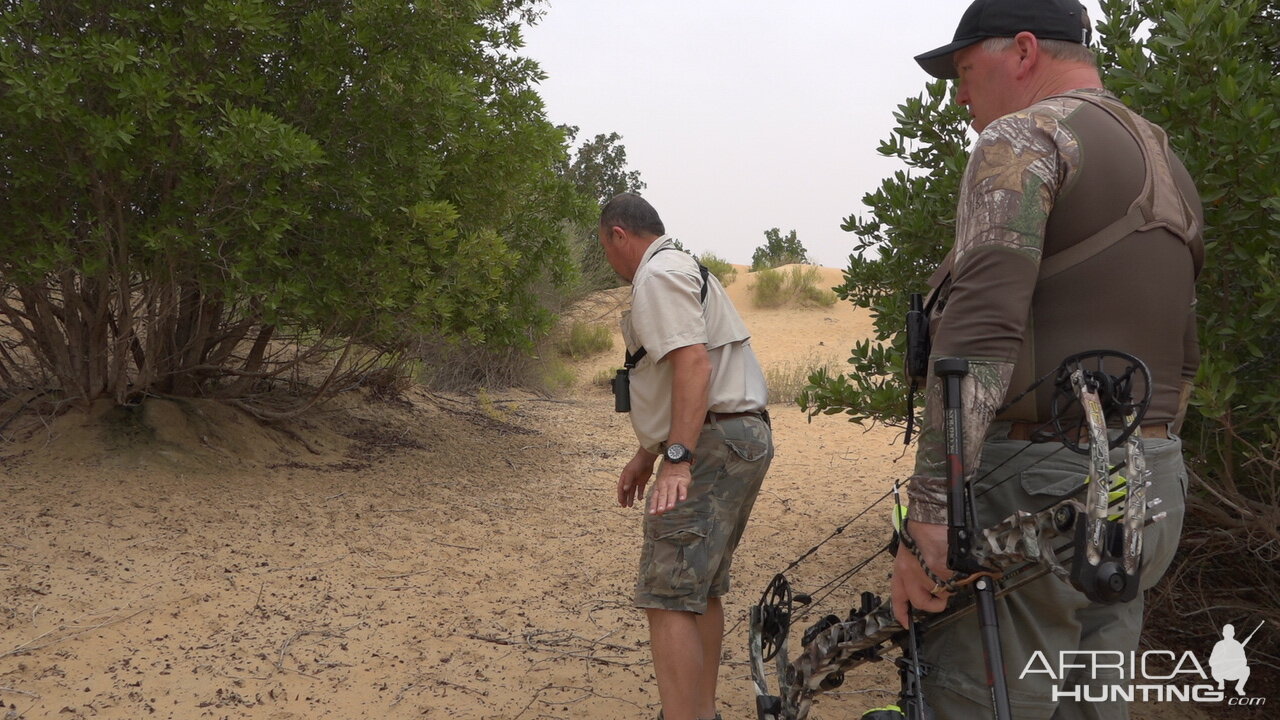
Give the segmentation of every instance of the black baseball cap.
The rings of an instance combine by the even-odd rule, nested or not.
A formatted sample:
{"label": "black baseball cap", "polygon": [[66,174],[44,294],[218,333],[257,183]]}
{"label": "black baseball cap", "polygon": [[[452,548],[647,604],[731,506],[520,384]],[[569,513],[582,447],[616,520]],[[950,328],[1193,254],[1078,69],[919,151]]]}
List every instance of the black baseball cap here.
{"label": "black baseball cap", "polygon": [[943,79],[954,79],[958,78],[952,56],[957,51],[992,37],[1012,37],[1021,32],[1030,32],[1038,38],[1068,41],[1087,45],[1091,37],[1091,26],[1084,6],[1077,0],[974,0],[962,17],[951,43],[914,57],[920,66],[932,76]]}

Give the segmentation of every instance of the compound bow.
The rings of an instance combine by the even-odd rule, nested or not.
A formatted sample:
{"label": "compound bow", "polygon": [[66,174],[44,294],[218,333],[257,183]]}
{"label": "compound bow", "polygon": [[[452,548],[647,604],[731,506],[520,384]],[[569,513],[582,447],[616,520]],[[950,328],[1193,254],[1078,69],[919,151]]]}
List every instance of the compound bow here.
{"label": "compound bow", "polygon": [[[1142,361],[1131,355],[1107,349],[1074,354],[1003,407],[1009,407],[1053,377],[1052,420],[1041,427],[1042,438],[1056,439],[1069,450],[1090,457],[1083,501],[1072,496],[1033,513],[1019,510],[996,525],[977,532],[969,525],[968,570],[948,581],[955,585],[987,583],[992,601],[1050,573],[1071,584],[1095,602],[1126,602],[1138,593],[1143,527],[1164,518],[1163,512],[1149,517],[1147,511],[1161,501],[1146,499],[1147,471],[1139,429],[1151,399],[1150,373]],[[794,592],[785,574],[889,496],[895,497],[895,525],[903,513],[894,488],[776,575],[750,612],[749,647],[759,720],[806,720],[817,697],[842,685],[845,673],[863,663],[881,660],[894,647],[902,685],[898,716],[921,720],[932,717],[921,692],[920,679],[927,671],[917,658],[921,634],[964,618],[975,610],[975,603],[954,604],[934,615],[914,614],[906,629],[895,621],[890,605],[875,594],[864,591],[845,619],[829,614],[804,632],[794,661],[787,649],[797,605],[812,605],[812,596]],[[828,585],[845,583],[882,552],[895,552],[902,536],[896,530],[891,542]],[[1125,446],[1125,460],[1111,468],[1109,450]],[[777,693],[770,693],[768,661],[774,662]],[[1124,363],[1118,375],[1106,372],[1104,363]],[[1108,417],[1121,425],[1108,433]],[[1141,399],[1132,397],[1139,385],[1143,388]]]}

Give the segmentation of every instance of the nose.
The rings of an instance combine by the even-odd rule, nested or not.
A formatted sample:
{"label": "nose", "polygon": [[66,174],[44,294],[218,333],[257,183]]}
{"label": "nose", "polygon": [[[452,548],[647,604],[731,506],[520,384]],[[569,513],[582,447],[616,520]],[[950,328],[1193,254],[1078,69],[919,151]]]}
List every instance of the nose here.
{"label": "nose", "polygon": [[970,102],[967,85],[962,81],[957,81],[956,90],[954,98],[954,102],[958,105],[968,106]]}

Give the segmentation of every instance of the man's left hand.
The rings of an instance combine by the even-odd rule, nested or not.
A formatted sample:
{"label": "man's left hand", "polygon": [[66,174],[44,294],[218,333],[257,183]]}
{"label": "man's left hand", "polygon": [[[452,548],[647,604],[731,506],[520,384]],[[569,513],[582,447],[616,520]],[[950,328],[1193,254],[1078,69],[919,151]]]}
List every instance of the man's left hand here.
{"label": "man's left hand", "polygon": [[685,500],[692,480],[691,473],[691,467],[689,463],[680,463],[662,462],[654,486],[650,493],[648,511],[651,515],[660,515],[674,508],[677,503]]}

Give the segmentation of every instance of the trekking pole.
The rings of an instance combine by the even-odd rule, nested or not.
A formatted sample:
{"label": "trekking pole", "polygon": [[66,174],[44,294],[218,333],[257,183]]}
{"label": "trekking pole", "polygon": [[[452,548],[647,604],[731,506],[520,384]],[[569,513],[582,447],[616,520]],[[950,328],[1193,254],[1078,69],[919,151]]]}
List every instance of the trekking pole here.
{"label": "trekking pole", "polygon": [[[971,490],[965,481],[961,381],[968,373],[968,360],[961,358],[942,358],[935,362],[934,372],[943,382],[943,419],[948,487],[948,566],[953,572],[969,574],[985,570],[972,557],[974,530],[977,526]],[[1011,709],[1000,640],[993,582],[989,576],[977,578],[973,585],[978,614],[988,686],[992,697],[993,717],[997,720],[1012,720]]]}

